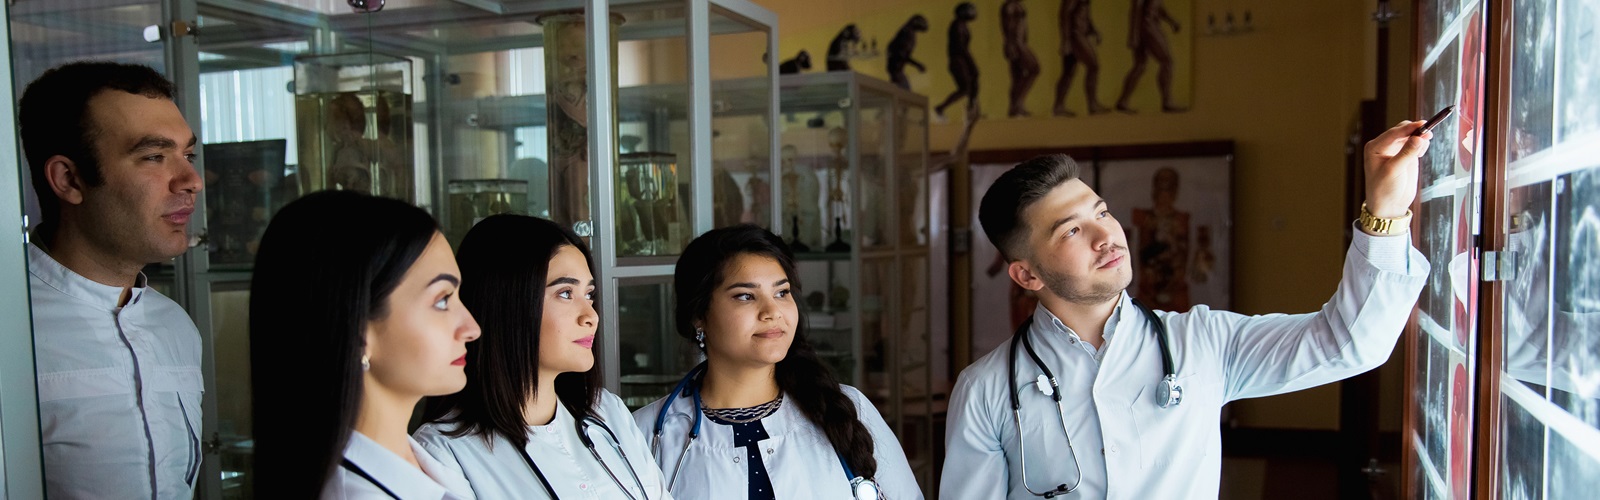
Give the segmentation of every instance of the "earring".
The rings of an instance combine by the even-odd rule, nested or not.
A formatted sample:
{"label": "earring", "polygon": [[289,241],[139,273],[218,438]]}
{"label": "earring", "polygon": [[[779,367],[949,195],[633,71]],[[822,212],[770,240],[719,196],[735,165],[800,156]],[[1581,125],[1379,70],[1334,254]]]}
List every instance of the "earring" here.
{"label": "earring", "polygon": [[703,328],[696,327],[696,339],[698,346],[701,350],[705,350],[705,345],[704,341],[705,335]]}
{"label": "earring", "polygon": [[363,354],[361,358],[361,365],[364,372],[370,370],[370,359],[369,355]]}

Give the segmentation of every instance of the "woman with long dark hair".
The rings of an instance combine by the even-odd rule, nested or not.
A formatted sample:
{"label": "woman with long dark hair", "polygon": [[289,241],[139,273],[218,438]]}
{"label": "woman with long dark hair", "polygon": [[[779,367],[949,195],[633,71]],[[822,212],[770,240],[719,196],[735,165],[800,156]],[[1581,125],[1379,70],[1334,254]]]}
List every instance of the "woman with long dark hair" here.
{"label": "woman with long dark hair", "polygon": [[403,202],[342,191],[312,193],[284,207],[271,221],[261,241],[254,268],[249,309],[254,435],[254,485],[256,498],[382,498],[435,500],[473,498],[464,477],[440,464],[406,434],[413,408],[424,397],[453,393],[465,386],[465,345],[478,337],[479,327],[455,294],[462,278],[448,244],[427,212]]}
{"label": "woman with long dark hair", "polygon": [[806,336],[805,322],[795,299],[801,292],[790,251],[780,238],[756,226],[744,225],[710,231],[691,242],[677,262],[674,285],[677,333],[703,350],[707,361],[689,373],[671,395],[637,411],[633,417],[652,439],[652,450],[675,497],[682,499],[841,499],[919,499],[923,498],[896,438],[872,404],[855,388],[841,384],[818,358]]}
{"label": "woman with long dark hair", "polygon": [[516,215],[494,215],[476,224],[463,239],[458,259],[463,273],[462,301],[477,315],[487,335],[467,348],[468,382],[461,393],[429,400],[424,425],[413,436],[444,461],[464,474],[478,498],[597,498],[639,500],[669,498],[643,437],[620,398],[601,388],[600,375],[592,350],[599,319],[593,304],[596,290],[588,247],[573,232],[548,220]]}

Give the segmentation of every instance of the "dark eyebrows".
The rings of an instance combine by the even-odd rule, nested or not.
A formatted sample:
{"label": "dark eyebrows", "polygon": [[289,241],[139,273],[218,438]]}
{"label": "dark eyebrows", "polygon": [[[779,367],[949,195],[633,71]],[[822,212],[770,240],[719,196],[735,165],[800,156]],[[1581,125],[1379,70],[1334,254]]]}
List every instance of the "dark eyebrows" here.
{"label": "dark eyebrows", "polygon": [[[1059,219],[1052,224],[1049,231],[1050,233],[1054,233],[1056,229],[1063,225],[1078,219],[1078,214],[1073,214],[1066,217]],[[1106,205],[1106,202],[1102,199],[1097,199],[1096,203],[1091,208],[1099,208]]]}
{"label": "dark eyebrows", "polygon": [[551,281],[546,288],[561,285],[577,285],[581,282],[575,278],[569,277],[560,277]]}
{"label": "dark eyebrows", "polygon": [[[756,283],[748,282],[732,283],[724,289],[727,290],[731,290],[737,288],[743,288],[756,289],[760,287]],[[772,287],[779,287],[784,285],[790,283],[790,279],[784,278],[773,283]]]}
{"label": "dark eyebrows", "polygon": [[[151,150],[172,149],[177,147],[177,143],[168,138],[157,136],[144,136],[127,151],[134,152]],[[195,146],[198,142],[197,136],[192,135],[184,148],[190,148]]]}
{"label": "dark eyebrows", "polygon": [[435,283],[442,281],[450,282],[454,286],[459,287],[460,283],[459,278],[453,275],[445,273],[442,273],[430,280],[427,286],[431,286]]}
{"label": "dark eyebrows", "polygon": [[151,150],[156,150],[176,148],[176,142],[168,138],[156,136],[144,136],[127,151],[132,152]]}

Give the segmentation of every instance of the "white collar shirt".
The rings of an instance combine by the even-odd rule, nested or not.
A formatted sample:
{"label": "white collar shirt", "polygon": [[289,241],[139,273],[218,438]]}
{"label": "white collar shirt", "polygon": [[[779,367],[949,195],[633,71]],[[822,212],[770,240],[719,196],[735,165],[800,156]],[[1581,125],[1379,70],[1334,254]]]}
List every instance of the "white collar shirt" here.
{"label": "white collar shirt", "polygon": [[[683,499],[709,499],[742,498],[747,494],[749,472],[746,448],[735,446],[733,426],[715,424],[703,416],[699,437],[685,447],[698,410],[692,397],[676,397],[667,408],[658,443],[652,449],[674,496]],[[791,398],[784,394],[780,409],[759,421],[769,436],[759,447],[778,500],[852,499],[850,484],[836,452],[824,433],[801,413]],[[891,500],[921,500],[923,496],[897,439],[870,401],[855,387],[840,385],[841,390],[856,406],[859,420],[872,436],[877,470],[875,477],[884,498]],[[634,418],[643,432],[656,440],[655,424],[666,402],[664,398],[634,412]]]}
{"label": "white collar shirt", "polygon": [[28,262],[45,486],[49,498],[122,498],[191,499],[200,470],[203,385],[200,336],[190,317],[175,302],[146,286],[146,277],[140,274],[124,305],[118,306],[124,288],[97,283],[65,267],[37,246],[30,244]]}
{"label": "white collar shirt", "polygon": [[321,498],[325,500],[387,500],[395,498],[402,500],[471,500],[475,498],[467,480],[456,471],[442,464],[415,440],[408,437],[408,443],[419,464],[414,465],[358,431],[352,431],[342,458],[371,478],[364,477],[348,466],[340,465],[324,486]]}
{"label": "white collar shirt", "polygon": [[[578,437],[574,417],[564,405],[557,404],[554,419],[547,425],[527,426],[528,442],[524,450],[535,463],[561,499],[609,499],[669,500],[660,471],[651,456],[644,436],[634,424],[631,416],[621,399],[602,389],[596,414],[620,441],[620,452],[600,425],[591,425],[587,432],[603,462],[598,462]],[[429,423],[418,429],[413,436],[449,467],[462,473],[479,499],[547,499],[544,487],[511,442],[498,434],[492,434],[492,445],[476,434],[453,436],[446,434],[458,427],[452,423]],[[612,478],[611,473],[622,483],[625,493]],[[634,482],[635,472],[644,491]]]}
{"label": "white collar shirt", "polygon": [[[1219,416],[1222,405],[1233,400],[1292,392],[1346,378],[1382,365],[1392,351],[1426,279],[1429,265],[1406,236],[1376,238],[1358,232],[1347,254],[1342,281],[1330,300],[1315,314],[1247,316],[1198,306],[1186,312],[1156,311],[1167,327],[1182,403],[1163,409],[1154,400],[1163,375],[1161,352],[1153,326],[1124,293],[1106,328],[1105,341],[1097,351],[1088,349],[1044,307],[1036,309],[1030,335],[1040,357],[1059,379],[1064,414],[1058,414],[1051,399],[1035,384],[1041,372],[1020,348],[1014,370],[1008,366],[1009,340],[961,372],[951,399],[941,497],[964,500],[1035,499],[1022,485],[1021,444],[1026,443],[1028,486],[1041,493],[1061,484],[1075,483],[1075,461],[1083,477],[1074,493],[1056,498],[1215,498],[1219,490],[1221,455]],[[1019,443],[1008,391],[1019,388],[1023,443]]]}

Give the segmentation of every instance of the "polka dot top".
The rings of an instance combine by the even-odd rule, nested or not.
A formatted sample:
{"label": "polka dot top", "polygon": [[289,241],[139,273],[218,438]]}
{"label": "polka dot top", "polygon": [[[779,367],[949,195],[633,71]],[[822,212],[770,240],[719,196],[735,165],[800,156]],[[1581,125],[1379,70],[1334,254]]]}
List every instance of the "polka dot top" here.
{"label": "polka dot top", "polygon": [[744,448],[748,474],[748,500],[776,500],[775,492],[761,453],[761,442],[770,438],[760,419],[744,422],[726,420],[716,415],[708,415],[708,420],[720,425],[730,426],[734,434],[734,443],[736,447]]}

